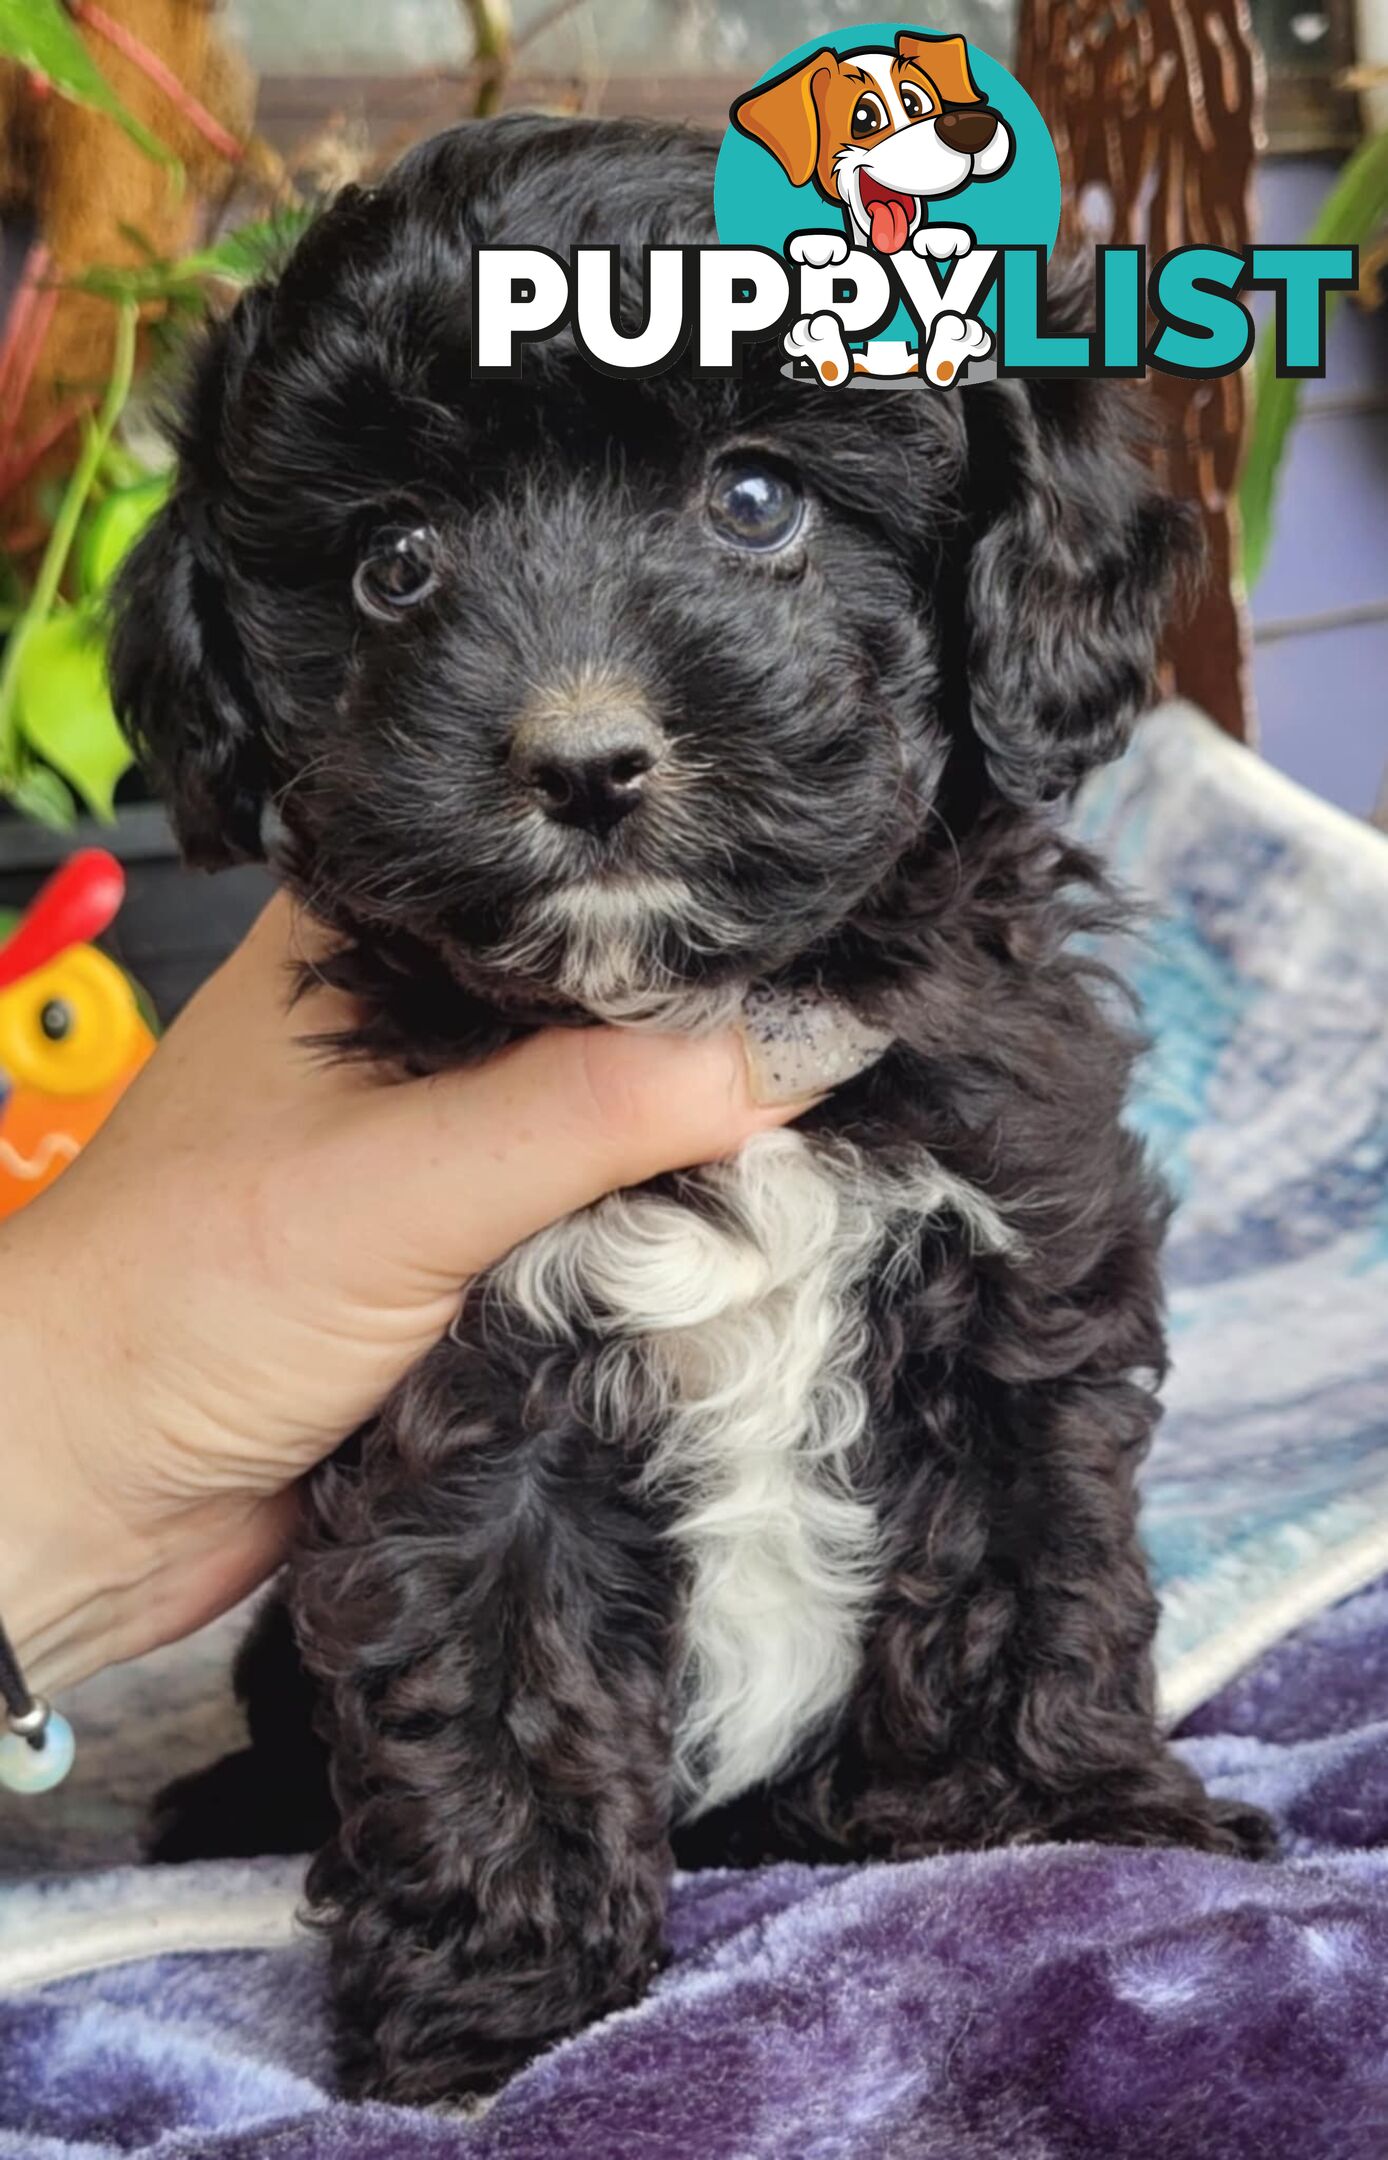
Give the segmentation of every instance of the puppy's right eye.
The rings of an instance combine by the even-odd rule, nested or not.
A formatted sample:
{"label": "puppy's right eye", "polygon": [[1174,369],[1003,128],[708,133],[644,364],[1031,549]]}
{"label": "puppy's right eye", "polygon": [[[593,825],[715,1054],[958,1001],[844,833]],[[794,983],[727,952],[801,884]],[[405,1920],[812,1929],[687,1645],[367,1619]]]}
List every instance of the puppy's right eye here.
{"label": "puppy's right eye", "polygon": [[421,602],[435,592],[441,577],[439,537],[431,526],[409,529],[391,528],[377,535],[353,575],[353,595],[363,612],[385,620]]}
{"label": "puppy's right eye", "polygon": [[707,502],[708,516],[721,540],[733,546],[765,555],[782,550],[795,539],[803,523],[805,508],[803,491],[794,475],[779,464],[736,456],[721,461],[712,475]]}
{"label": "puppy's right eye", "polygon": [[880,132],[888,123],[888,115],[883,101],[874,92],[864,92],[857,101],[850,119],[850,133],[854,139],[861,139]]}

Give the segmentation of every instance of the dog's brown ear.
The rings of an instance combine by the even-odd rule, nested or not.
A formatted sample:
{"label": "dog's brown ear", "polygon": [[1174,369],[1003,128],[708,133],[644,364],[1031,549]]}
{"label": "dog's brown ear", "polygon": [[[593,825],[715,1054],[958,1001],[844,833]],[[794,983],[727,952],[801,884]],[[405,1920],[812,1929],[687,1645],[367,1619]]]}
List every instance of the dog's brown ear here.
{"label": "dog's brown ear", "polygon": [[744,95],[734,102],[729,115],[734,125],[773,154],[794,187],[804,186],[814,175],[819,154],[820,126],[817,93],[841,65],[836,54],[825,48],[793,71]]}
{"label": "dog's brown ear", "polygon": [[913,61],[933,84],[946,104],[953,105],[983,102],[981,94],[974,83],[969,68],[967,42],[962,36],[930,37],[904,32],[895,39],[898,61]]}

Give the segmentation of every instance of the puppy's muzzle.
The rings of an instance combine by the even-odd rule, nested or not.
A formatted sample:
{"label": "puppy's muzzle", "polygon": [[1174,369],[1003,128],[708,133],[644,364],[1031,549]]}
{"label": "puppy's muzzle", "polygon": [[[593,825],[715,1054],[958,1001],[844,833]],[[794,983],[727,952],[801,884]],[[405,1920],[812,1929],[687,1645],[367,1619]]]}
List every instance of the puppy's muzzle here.
{"label": "puppy's muzzle", "polygon": [[933,122],[936,133],[949,148],[963,155],[976,156],[992,141],[998,126],[998,115],[987,109],[970,108],[943,112]]}
{"label": "puppy's muzzle", "polygon": [[517,724],[511,740],[508,762],[512,776],[552,821],[600,833],[608,831],[638,807],[668,746],[663,732],[638,701],[565,700],[527,710]]}

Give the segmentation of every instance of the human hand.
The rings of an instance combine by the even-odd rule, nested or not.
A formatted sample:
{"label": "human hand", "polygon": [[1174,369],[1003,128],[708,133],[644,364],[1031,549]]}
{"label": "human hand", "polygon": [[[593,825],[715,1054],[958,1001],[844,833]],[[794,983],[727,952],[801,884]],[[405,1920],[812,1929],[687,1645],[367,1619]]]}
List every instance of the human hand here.
{"label": "human hand", "polygon": [[[183,1014],[98,1137],[50,1192],[0,1231],[0,1426],[5,1502],[0,1528],[0,1606],[33,1685],[47,1689],[187,1632],[233,1603],[277,1564],[294,1519],[296,1480],[369,1414],[454,1318],[465,1283],[536,1229],[620,1186],[729,1153],[754,1133],[793,1118],[807,1098],[760,1106],[752,1097],[767,1056],[734,1032],[699,1040],[594,1029],[545,1031],[471,1071],[406,1083],[316,1057],[302,1038],[345,1023],[350,1002],[321,987],[290,1009],[289,975],[309,926],[282,897]],[[882,1045],[840,1017],[817,1049],[816,1085],[861,1069]]]}

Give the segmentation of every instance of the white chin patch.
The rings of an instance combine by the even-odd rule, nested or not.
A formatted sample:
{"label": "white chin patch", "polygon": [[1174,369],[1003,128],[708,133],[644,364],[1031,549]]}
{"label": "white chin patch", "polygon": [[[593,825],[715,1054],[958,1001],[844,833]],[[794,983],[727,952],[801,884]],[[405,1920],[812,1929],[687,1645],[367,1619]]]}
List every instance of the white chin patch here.
{"label": "white chin patch", "polygon": [[720,932],[682,879],[635,876],[615,881],[580,880],[564,885],[532,906],[507,944],[487,956],[492,967],[551,984],[558,995],[607,1023],[675,1032],[702,1032],[724,1024],[738,1009],[743,989],[734,983],[716,991],[677,980],[661,956],[667,932],[673,927],[698,950],[725,950],[736,942],[730,931]]}

